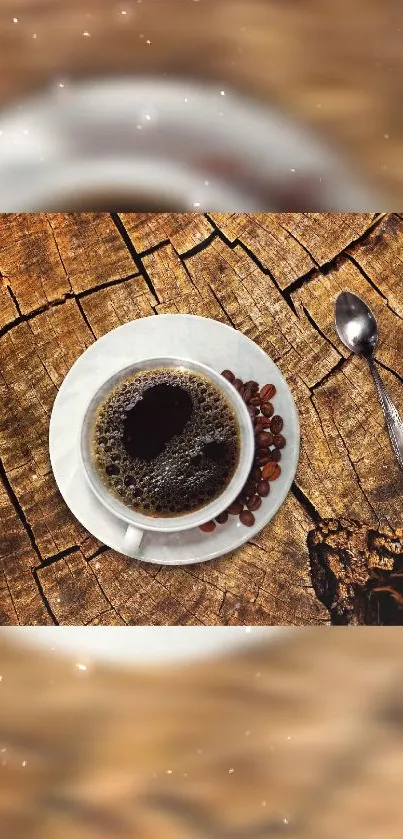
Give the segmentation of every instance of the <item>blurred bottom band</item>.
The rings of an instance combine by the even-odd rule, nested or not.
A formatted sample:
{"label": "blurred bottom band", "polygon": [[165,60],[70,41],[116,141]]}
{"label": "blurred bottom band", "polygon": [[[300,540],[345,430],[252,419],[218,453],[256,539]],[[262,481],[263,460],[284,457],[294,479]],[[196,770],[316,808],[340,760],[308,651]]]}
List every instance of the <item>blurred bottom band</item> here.
{"label": "blurred bottom band", "polygon": [[[95,642],[96,628],[84,629],[80,641],[75,630],[49,630],[47,638],[32,638],[32,630],[24,628],[0,632],[0,835],[12,839],[48,839],[116,837],[143,839],[247,839],[283,836],[338,839],[343,828],[356,838],[401,837],[403,825],[399,796],[400,779],[403,768],[403,671],[400,628],[251,629],[245,628],[142,628],[132,627],[125,633],[118,629],[103,630]],[[142,648],[142,655],[102,656],[102,649]],[[182,634],[182,656],[173,656],[169,646],[177,645]],[[56,634],[71,634],[71,646],[57,640]]]}

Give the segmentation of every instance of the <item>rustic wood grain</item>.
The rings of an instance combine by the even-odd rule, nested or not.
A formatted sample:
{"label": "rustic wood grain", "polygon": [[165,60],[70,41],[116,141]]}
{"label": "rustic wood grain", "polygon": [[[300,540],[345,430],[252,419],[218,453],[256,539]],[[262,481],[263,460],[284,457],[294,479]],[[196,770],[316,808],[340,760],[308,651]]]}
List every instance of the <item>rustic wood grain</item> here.
{"label": "rustic wood grain", "polygon": [[1,697],[0,752],[0,816],[4,835],[21,839],[48,839],[137,837],[141,839],[246,839],[288,836],[292,839],[333,839],[343,834],[347,819],[357,839],[400,838],[403,824],[399,794],[403,759],[401,634],[398,629],[340,630],[283,633],[280,640],[212,660],[159,667],[110,668],[89,661],[86,673],[77,670],[76,661],[52,651],[45,654],[3,639],[0,648]]}
{"label": "rustic wood grain", "polygon": [[12,297],[12,294],[5,278],[0,273],[0,329],[6,326],[18,317],[18,310],[15,302]]}
{"label": "rustic wood grain", "polygon": [[322,214],[312,213],[259,213],[249,214],[235,213],[231,214],[213,213],[211,216],[225,236],[232,242],[238,240],[251,249],[254,255],[258,258],[264,269],[269,270],[282,290],[305,274],[316,265],[328,262],[367,230],[374,218],[375,214],[343,213]]}
{"label": "rustic wood grain", "polygon": [[162,213],[158,214],[150,213],[121,213],[121,218],[130,236],[132,242],[136,250],[141,253],[161,244],[164,239],[169,240],[179,254],[185,253],[198,245],[213,233],[213,228],[205,216],[197,213]]}
{"label": "rustic wood grain", "polygon": [[21,313],[25,315],[63,297],[73,290],[60,256],[49,219],[45,214],[2,214],[2,222],[0,228],[0,247],[1,253],[0,272],[12,292]]}
{"label": "rustic wood grain", "polygon": [[40,560],[32,545],[27,532],[8,494],[4,485],[0,482],[0,513],[1,529],[0,552],[0,625],[26,624],[51,624],[52,620],[40,592],[33,574],[33,570]]}
{"label": "rustic wood grain", "polygon": [[[392,454],[373,385],[364,361],[350,356],[337,337],[333,324],[334,297],[345,287],[365,297],[379,321],[380,339],[377,354],[382,373],[399,410],[403,412],[403,368],[402,273],[403,221],[396,215],[327,214],[215,214],[209,218],[198,214],[47,215],[0,217],[0,287],[6,301],[0,335],[1,575],[0,612],[3,623],[163,624],[316,624],[339,620],[328,596],[329,564],[325,561],[327,521],[353,524],[347,573],[359,576],[359,533],[387,534],[401,547],[403,518],[403,477]],[[251,542],[230,556],[187,568],[161,568],[129,560],[104,547],[79,524],[66,507],[53,480],[48,451],[48,423],[55,395],[71,365],[86,348],[109,330],[132,319],[169,312],[195,313],[229,323],[257,342],[274,359],[287,378],[299,409],[302,436],[300,461],[293,490],[273,521]],[[343,585],[340,559],[335,564],[339,586]],[[347,617],[353,623],[363,620],[352,608]],[[366,620],[375,621],[375,612],[367,609]],[[319,564],[316,543],[323,545]]]}
{"label": "rustic wood grain", "polygon": [[53,231],[60,258],[71,283],[74,292],[77,293],[135,273],[135,266],[128,251],[108,214],[94,213],[48,214],[49,222]]}
{"label": "rustic wood grain", "polygon": [[57,621],[61,624],[72,624],[91,623],[109,609],[110,603],[103,594],[91,569],[81,551],[74,551],[66,556],[38,571],[38,577],[47,600]]}

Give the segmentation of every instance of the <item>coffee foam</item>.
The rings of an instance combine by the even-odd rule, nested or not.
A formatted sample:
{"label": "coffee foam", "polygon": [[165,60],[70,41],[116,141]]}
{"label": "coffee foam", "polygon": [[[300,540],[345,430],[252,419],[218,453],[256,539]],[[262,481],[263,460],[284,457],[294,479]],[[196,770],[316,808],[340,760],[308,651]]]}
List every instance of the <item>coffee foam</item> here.
{"label": "coffee foam", "polygon": [[[238,424],[233,409],[217,386],[206,377],[189,371],[170,369],[159,369],[139,373],[118,384],[99,409],[95,421],[92,450],[94,462],[102,481],[112,493],[128,506],[144,514],[154,516],[173,516],[189,513],[202,507],[221,494],[233,476],[239,459],[240,441]],[[151,460],[130,456],[123,445],[125,417],[144,396],[147,390],[158,385],[168,385],[182,388],[192,400],[192,413],[182,432],[172,437],[158,456]],[[218,443],[223,457],[220,461],[213,459]]]}

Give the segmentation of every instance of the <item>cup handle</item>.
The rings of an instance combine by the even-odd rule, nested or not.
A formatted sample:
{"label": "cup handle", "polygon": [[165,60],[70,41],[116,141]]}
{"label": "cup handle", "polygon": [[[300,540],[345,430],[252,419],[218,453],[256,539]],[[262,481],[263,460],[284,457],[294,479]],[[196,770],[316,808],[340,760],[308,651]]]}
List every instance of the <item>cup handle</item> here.
{"label": "cup handle", "polygon": [[123,547],[124,553],[135,558],[137,558],[134,556],[140,547],[144,535],[144,531],[138,528],[129,525],[126,530],[123,543]]}

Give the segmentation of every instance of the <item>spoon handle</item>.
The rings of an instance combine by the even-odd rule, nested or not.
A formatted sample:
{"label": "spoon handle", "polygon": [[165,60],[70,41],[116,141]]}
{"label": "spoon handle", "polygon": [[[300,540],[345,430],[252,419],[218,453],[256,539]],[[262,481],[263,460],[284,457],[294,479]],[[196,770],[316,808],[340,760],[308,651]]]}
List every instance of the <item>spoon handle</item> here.
{"label": "spoon handle", "polygon": [[379,400],[381,404],[394,453],[400,466],[403,470],[403,422],[382,381],[374,359],[370,357],[368,360],[372,376],[374,380]]}

